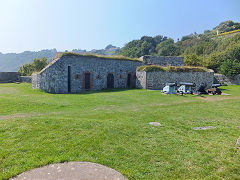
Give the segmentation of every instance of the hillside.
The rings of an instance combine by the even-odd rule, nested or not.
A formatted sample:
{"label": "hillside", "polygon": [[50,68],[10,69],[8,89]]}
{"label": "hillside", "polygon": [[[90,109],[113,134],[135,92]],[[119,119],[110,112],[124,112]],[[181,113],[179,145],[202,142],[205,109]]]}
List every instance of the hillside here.
{"label": "hillside", "polygon": [[20,66],[24,64],[33,62],[34,58],[40,58],[45,57],[49,59],[47,60],[50,60],[56,55],[57,51],[56,49],[50,49],[52,50],[48,50],[34,51],[26,51],[22,53],[10,53],[4,54],[0,53],[0,72],[3,71],[17,71]]}
{"label": "hillside", "polygon": [[[55,49],[46,49],[48,50],[34,51],[26,51],[22,53],[10,53],[4,54],[0,52],[0,72],[3,71],[17,71],[21,65],[28,63],[32,63],[35,58],[41,58],[45,57],[50,61],[54,58],[57,53],[57,50]],[[109,45],[104,48],[105,49],[86,51],[87,50],[75,49],[71,51],[83,54],[88,54],[107,55],[115,55],[119,53],[120,49],[121,48],[111,45]]]}
{"label": "hillside", "polygon": [[[136,58],[146,55],[169,56],[184,56],[186,65],[201,66],[213,69],[216,72],[222,73],[228,76],[233,76],[240,73],[240,31],[240,23],[231,21],[224,21],[211,30],[206,30],[201,34],[193,33],[182,38],[176,42],[171,38],[160,35],[154,37],[148,36],[144,36],[137,40],[130,41],[122,48],[117,47],[110,44],[103,49],[98,50],[94,49],[90,51],[78,49],[74,49],[70,52],[74,52],[84,54],[90,54],[105,55],[109,56],[119,54],[127,57]],[[20,66],[24,64],[33,62],[34,58],[38,58],[47,57],[49,61],[56,55],[57,51],[55,48],[51,50],[44,50],[36,52],[31,51],[27,51],[17,54],[16,53],[0,54],[0,71],[17,71]]]}
{"label": "hillside", "polygon": [[111,44],[107,46],[103,49],[98,50],[94,49],[89,51],[78,49],[73,49],[72,52],[84,54],[89,54],[104,55],[109,56],[118,54],[120,52],[120,48],[112,45]]}
{"label": "hillside", "polygon": [[[144,36],[138,40],[134,40],[128,43],[121,49],[120,54],[126,56],[130,57],[135,58],[145,55],[172,56],[185,56],[185,65],[202,66],[213,69],[215,72],[219,72],[229,76],[233,76],[240,73],[240,34],[238,30],[240,30],[240,23],[230,21],[226,21],[221,23],[215,27],[211,30],[207,30],[202,34],[193,33],[184,37],[176,42],[171,38],[159,35],[154,37]],[[217,32],[221,34],[220,36],[217,36]]]}

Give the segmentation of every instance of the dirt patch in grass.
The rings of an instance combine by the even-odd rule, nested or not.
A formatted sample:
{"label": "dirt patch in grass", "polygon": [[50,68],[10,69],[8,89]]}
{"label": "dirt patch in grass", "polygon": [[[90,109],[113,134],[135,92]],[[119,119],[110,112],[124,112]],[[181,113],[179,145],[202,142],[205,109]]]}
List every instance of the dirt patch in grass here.
{"label": "dirt patch in grass", "polygon": [[150,106],[163,106],[174,105],[183,104],[187,103],[196,102],[196,100],[183,100],[179,101],[165,103],[154,103],[148,105]]}
{"label": "dirt patch in grass", "polygon": [[19,92],[17,89],[8,87],[7,88],[5,87],[1,87],[0,90],[0,95],[5,94],[14,94]]}
{"label": "dirt patch in grass", "polygon": [[221,96],[215,95],[217,96],[209,96],[205,97],[207,96],[200,96],[195,98],[200,99],[208,102],[212,102],[225,100],[234,99],[238,99],[240,98],[225,96]]}
{"label": "dirt patch in grass", "polygon": [[61,112],[57,113],[59,112],[54,112],[50,113],[21,113],[6,115],[2,115],[0,116],[0,120],[16,119],[17,118],[26,118],[38,116],[50,115],[57,114],[61,114]]}

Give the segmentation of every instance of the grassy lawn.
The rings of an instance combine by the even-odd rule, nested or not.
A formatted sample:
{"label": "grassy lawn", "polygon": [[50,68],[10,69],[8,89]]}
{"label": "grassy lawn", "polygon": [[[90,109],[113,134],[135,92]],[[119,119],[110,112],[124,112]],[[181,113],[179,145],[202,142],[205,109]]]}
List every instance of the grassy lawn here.
{"label": "grassy lawn", "polygon": [[[197,178],[216,179],[221,178],[240,179],[240,150],[236,148],[236,141],[240,134],[240,112],[240,86],[229,86],[223,87],[223,92],[232,95],[224,96],[190,96],[162,95],[159,91],[137,90],[124,90],[104,91],[82,94],[67,94],[63,95],[49,94],[36,90],[31,90],[31,84],[0,84],[0,179],[7,179],[30,169],[52,163],[71,161],[89,161],[105,165],[118,171],[130,179],[159,179],[163,178],[176,179],[188,179]],[[217,126],[213,129],[196,131],[192,128],[202,126]],[[157,121],[163,125],[159,127],[152,127],[147,123]]]}

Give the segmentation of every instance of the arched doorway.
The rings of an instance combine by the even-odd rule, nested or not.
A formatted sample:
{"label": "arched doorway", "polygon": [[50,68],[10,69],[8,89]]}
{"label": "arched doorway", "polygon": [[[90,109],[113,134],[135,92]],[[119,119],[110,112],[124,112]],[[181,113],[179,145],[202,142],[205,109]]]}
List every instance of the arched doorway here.
{"label": "arched doorway", "polygon": [[107,88],[112,89],[110,88],[114,88],[114,75],[111,73],[110,72],[107,76]]}

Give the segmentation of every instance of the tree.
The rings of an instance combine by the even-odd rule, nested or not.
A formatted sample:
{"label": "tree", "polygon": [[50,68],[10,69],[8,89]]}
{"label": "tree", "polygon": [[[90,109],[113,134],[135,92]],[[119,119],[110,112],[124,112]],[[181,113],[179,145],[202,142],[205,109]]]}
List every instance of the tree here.
{"label": "tree", "polygon": [[237,75],[238,74],[240,74],[240,62],[239,64],[236,60],[232,60],[228,59],[229,60],[225,60],[220,67],[219,70],[220,73],[225,75],[229,77],[233,77]]}
{"label": "tree", "polygon": [[35,58],[32,64],[33,70],[37,72],[41,71],[48,63],[48,59],[45,57],[41,58],[43,59]]}
{"label": "tree", "polygon": [[176,56],[180,54],[180,48],[176,45],[174,44],[174,40],[170,38],[158,44],[156,48],[156,51],[159,56]]}
{"label": "tree", "polygon": [[146,55],[151,54],[148,52],[150,52],[152,47],[151,43],[150,43],[146,41],[144,41],[141,45],[141,55]]}
{"label": "tree", "polygon": [[146,55],[152,55],[156,54],[156,49],[155,51],[157,44],[158,44],[162,42],[167,40],[169,38],[159,35],[158,36],[152,37],[148,36],[144,36],[139,40],[135,40],[131,41],[128,43],[121,49],[119,54],[124,56],[136,58]]}
{"label": "tree", "polygon": [[228,54],[227,52],[227,57],[232,60],[234,60],[240,63],[240,43],[239,45],[235,45],[229,49]]}
{"label": "tree", "polygon": [[153,38],[155,43],[155,46],[160,43],[168,39],[166,36],[158,35]]}
{"label": "tree", "polygon": [[26,64],[22,65],[19,69],[18,72],[20,72],[22,76],[30,76],[32,74],[33,70],[32,64]]}
{"label": "tree", "polygon": [[185,55],[184,58],[184,63],[185,65],[194,66],[202,66],[202,58],[201,57],[196,55],[197,54],[188,54],[190,55]]}
{"label": "tree", "polygon": [[225,52],[215,52],[211,53],[207,58],[204,58],[204,62],[203,62],[204,64],[203,65],[208,68],[214,70],[216,72],[217,72],[219,68],[226,58]]}
{"label": "tree", "polygon": [[35,58],[32,64],[25,64],[20,67],[18,71],[19,73],[20,71],[21,75],[26,76],[31,76],[33,72],[38,72],[42,70],[43,68],[47,66],[48,62],[47,58],[45,57],[41,58],[43,59]]}

